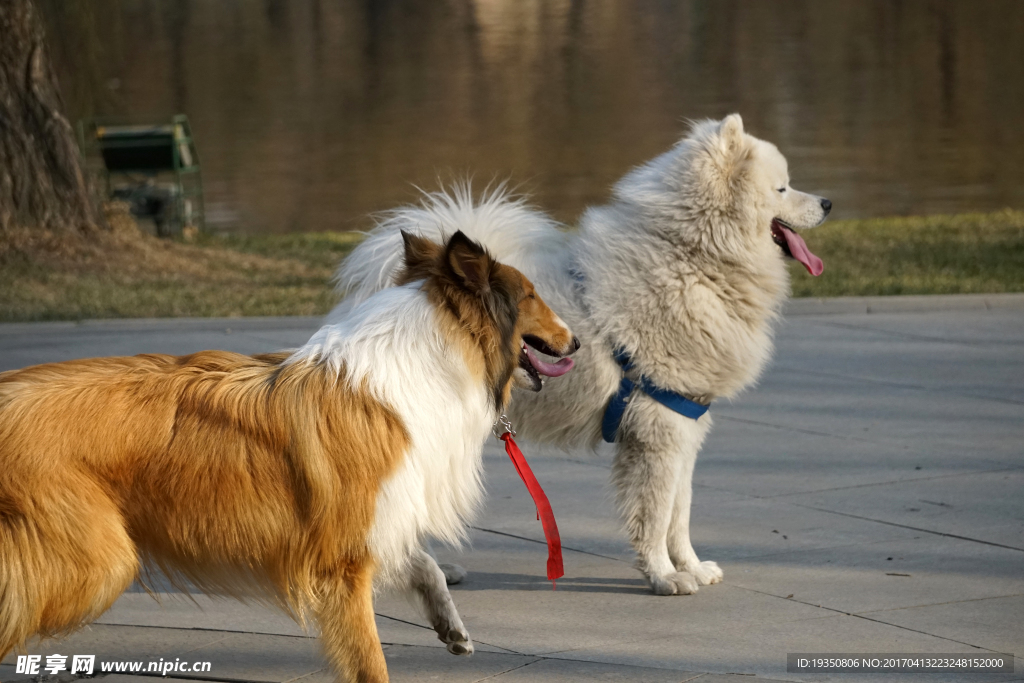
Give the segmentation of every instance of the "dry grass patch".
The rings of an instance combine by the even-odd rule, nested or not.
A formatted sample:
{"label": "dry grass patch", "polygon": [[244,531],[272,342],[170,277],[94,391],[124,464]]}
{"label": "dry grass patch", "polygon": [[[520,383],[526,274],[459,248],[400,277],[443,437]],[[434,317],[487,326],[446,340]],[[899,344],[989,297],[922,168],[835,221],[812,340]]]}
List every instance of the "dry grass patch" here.
{"label": "dry grass patch", "polygon": [[330,281],[336,264],[358,240],[358,236],[343,233],[259,238],[258,247],[237,238],[204,237],[194,244],[158,239],[142,233],[119,206],[107,212],[114,230],[85,235],[56,233],[21,228],[0,233],[0,320],[9,321],[131,317],[292,315],[321,315],[336,301]]}
{"label": "dry grass patch", "polygon": [[[114,205],[107,214],[114,230],[86,236],[60,235],[30,229],[0,232],[0,321],[18,321],[126,317],[295,315],[323,315],[335,302],[331,279],[336,266],[361,237],[351,233],[307,233],[238,237],[200,236],[194,244],[158,239],[141,233],[124,208]],[[808,244],[825,261],[825,273],[813,279],[795,262],[792,267],[794,296],[815,297],[867,295],[1024,292],[1024,211],[1007,210],[995,213],[837,221],[805,234]]]}

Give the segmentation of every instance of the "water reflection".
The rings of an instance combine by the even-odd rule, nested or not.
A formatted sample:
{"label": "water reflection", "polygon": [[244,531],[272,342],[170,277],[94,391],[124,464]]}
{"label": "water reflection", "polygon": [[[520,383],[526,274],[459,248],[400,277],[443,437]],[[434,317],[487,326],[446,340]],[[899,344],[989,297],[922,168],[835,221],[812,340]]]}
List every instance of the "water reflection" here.
{"label": "water reflection", "polygon": [[123,114],[161,118],[180,110],[190,115],[203,159],[210,219],[238,232],[365,228],[368,214],[413,199],[411,184],[432,188],[440,177],[512,178],[561,219],[571,222],[587,204],[603,201],[610,185],[629,168],[669,147],[684,129],[684,120],[741,111],[749,130],[775,142],[789,158],[794,185],[833,198],[837,217],[991,209],[1024,204],[1024,4],[1017,0],[964,2],[931,0],[795,0],[754,2],[637,0],[104,0],[45,0],[58,67],[72,116]]}

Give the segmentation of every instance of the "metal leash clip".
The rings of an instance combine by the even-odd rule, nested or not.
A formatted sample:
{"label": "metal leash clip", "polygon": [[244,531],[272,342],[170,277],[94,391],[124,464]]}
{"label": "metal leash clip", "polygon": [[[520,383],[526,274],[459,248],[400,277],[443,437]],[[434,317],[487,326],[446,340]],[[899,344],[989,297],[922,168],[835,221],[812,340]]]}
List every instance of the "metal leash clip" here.
{"label": "metal leash clip", "polygon": [[[492,432],[496,438],[500,439],[503,434],[507,433],[514,437],[517,435],[508,417],[503,413],[497,418],[492,427]],[[498,428],[499,423],[504,427],[504,431],[499,433]]]}

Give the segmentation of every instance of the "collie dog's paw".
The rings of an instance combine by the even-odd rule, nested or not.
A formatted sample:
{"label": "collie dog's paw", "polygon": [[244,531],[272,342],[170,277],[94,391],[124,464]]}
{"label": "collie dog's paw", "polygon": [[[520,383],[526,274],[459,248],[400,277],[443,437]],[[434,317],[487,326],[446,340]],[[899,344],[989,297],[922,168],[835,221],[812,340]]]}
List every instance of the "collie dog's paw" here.
{"label": "collie dog's paw", "polygon": [[692,574],[686,571],[682,571],[662,576],[650,576],[649,579],[653,592],[658,595],[688,595],[697,592],[699,586],[697,578]]}
{"label": "collie dog's paw", "polygon": [[700,585],[710,585],[718,583],[724,579],[724,574],[715,561],[702,561],[696,567],[688,566],[687,569],[694,575]]}
{"label": "collie dog's paw", "polygon": [[465,656],[472,655],[475,649],[468,633],[464,630],[452,628],[448,631],[444,640],[448,651],[454,655]]}
{"label": "collie dog's paw", "polygon": [[445,564],[443,563],[438,565],[444,574],[447,585],[455,585],[461,583],[467,575],[467,571],[459,565],[455,564]]}

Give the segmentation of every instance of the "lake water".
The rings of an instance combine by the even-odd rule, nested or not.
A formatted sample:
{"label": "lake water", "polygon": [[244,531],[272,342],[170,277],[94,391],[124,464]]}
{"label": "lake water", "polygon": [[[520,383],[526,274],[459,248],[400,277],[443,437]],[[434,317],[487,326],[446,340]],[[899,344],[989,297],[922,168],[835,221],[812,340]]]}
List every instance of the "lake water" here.
{"label": "lake water", "polygon": [[686,129],[686,120],[741,112],[748,131],[776,143],[789,159],[793,186],[832,198],[837,218],[1024,207],[1024,3],[1019,0],[818,0],[755,1],[585,0],[104,0],[39,0],[47,17],[54,56],[71,118],[109,114],[159,121],[181,111],[190,117],[202,159],[210,226],[246,233],[366,228],[369,214],[415,199],[414,185],[434,189],[441,178],[509,179],[562,221],[573,221],[586,205],[603,201],[611,184],[627,170],[667,149]]}

